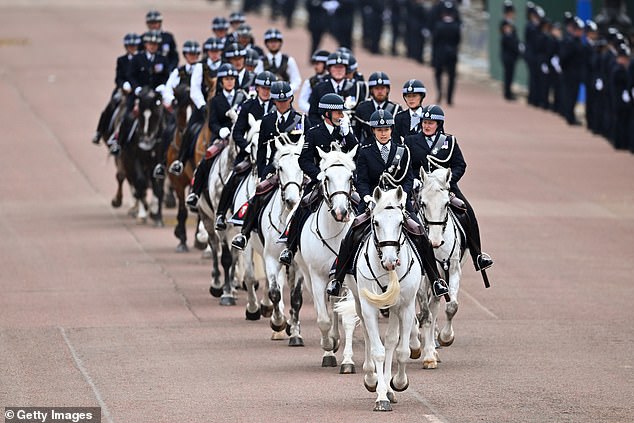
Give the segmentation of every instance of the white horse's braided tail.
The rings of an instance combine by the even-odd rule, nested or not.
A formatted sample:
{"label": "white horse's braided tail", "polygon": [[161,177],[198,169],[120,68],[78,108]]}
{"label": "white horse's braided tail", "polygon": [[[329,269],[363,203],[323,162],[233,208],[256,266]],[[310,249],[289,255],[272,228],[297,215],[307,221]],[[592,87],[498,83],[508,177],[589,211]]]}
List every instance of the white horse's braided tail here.
{"label": "white horse's braided tail", "polygon": [[388,308],[396,304],[400,295],[400,285],[396,271],[388,271],[389,280],[387,290],[382,294],[377,295],[372,293],[368,290],[366,288],[362,289],[361,294],[372,304],[379,308]]}

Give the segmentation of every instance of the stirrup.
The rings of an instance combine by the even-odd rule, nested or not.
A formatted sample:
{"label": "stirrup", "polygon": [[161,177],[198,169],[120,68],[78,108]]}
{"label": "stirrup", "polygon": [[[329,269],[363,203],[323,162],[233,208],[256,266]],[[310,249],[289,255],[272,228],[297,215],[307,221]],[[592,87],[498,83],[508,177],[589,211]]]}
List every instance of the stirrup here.
{"label": "stirrup", "polygon": [[93,144],[98,145],[100,141],[101,137],[101,134],[98,132],[96,132],[91,141],[92,141]]}
{"label": "stirrup", "polygon": [[490,256],[486,253],[482,252],[481,254],[477,256],[476,262],[476,270],[479,271],[485,270],[491,267],[494,263]]}
{"label": "stirrup", "polygon": [[165,167],[164,165],[159,163],[159,164],[156,165],[153,170],[153,178],[158,179],[164,179],[165,177]]}
{"label": "stirrup", "polygon": [[246,241],[246,237],[242,234],[238,234],[232,239],[231,246],[234,248],[241,251],[245,249],[247,240]]}
{"label": "stirrup", "polygon": [[170,164],[168,171],[172,174],[176,176],[180,176],[182,174],[183,170],[183,164],[180,160],[176,160]]}
{"label": "stirrup", "polygon": [[187,205],[188,206],[192,209],[196,209],[199,199],[198,195],[196,193],[192,192],[187,197],[185,201]]}
{"label": "stirrup", "polygon": [[287,266],[288,266],[292,265],[293,253],[289,248],[285,248],[280,254],[279,259],[279,261],[283,264]]}
{"label": "stirrup", "polygon": [[219,231],[223,231],[226,230],[227,226],[226,219],[224,215],[225,214],[219,214],[217,218],[215,224],[215,229]]}
{"label": "stirrup", "polygon": [[328,284],[326,288],[326,292],[331,296],[339,296],[340,291],[341,287],[341,282],[336,279],[332,279]]}
{"label": "stirrup", "polygon": [[434,296],[439,297],[449,293],[449,291],[446,282],[442,279],[438,279],[432,282],[432,289]]}

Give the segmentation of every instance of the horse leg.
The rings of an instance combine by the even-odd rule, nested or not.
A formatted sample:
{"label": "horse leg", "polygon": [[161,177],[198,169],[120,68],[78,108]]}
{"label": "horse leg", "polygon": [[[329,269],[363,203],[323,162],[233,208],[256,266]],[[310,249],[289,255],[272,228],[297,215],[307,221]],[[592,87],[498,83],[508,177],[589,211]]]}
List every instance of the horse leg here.
{"label": "horse leg", "polygon": [[253,250],[250,242],[248,244],[244,254],[246,255],[243,261],[244,269],[244,281],[247,294],[246,317],[247,320],[259,320],[262,314],[260,306],[258,302],[257,293],[256,291],[257,283],[255,276],[255,270],[253,260]]}
{"label": "horse leg", "polygon": [[117,189],[114,197],[111,201],[111,206],[114,208],[119,208],[122,204],[122,197],[123,195],[122,190],[123,184],[126,178],[125,173],[122,169],[120,165],[117,163],[116,179],[117,183]]}
{"label": "horse leg", "polygon": [[444,326],[438,336],[438,341],[441,346],[450,346],[454,340],[454,331],[452,325],[452,321],[458,310],[459,305],[457,297],[458,293],[461,274],[460,264],[452,264],[452,267],[457,267],[450,273],[449,282],[449,291],[450,301],[446,304],[445,309],[446,321]]}
{"label": "horse leg", "polygon": [[219,265],[220,245],[220,240],[218,236],[215,232],[208,232],[209,240],[208,244],[211,250],[212,265],[211,276],[211,284],[209,290],[211,295],[216,298],[220,298],[222,296],[223,290],[222,284],[220,280],[220,269]]}
{"label": "horse leg", "polygon": [[367,304],[362,310],[364,320],[369,341],[370,351],[370,361],[373,362],[376,378],[376,389],[377,397],[375,404],[374,411],[391,411],[392,409],[390,401],[387,395],[388,391],[388,387],[385,378],[385,365],[386,353],[385,348],[381,342],[378,321],[378,311],[372,306]]}
{"label": "horse leg", "polygon": [[151,178],[152,182],[152,191],[154,195],[152,201],[150,209],[150,216],[154,222],[154,227],[164,227],[164,224],[162,216],[163,198],[164,195],[163,184],[161,181]]}
{"label": "horse leg", "polygon": [[[390,403],[397,403],[394,391],[400,389],[394,389],[392,382],[392,366],[394,353],[399,342],[399,331],[400,315],[401,311],[400,308],[392,307],[389,314],[388,327],[386,331],[384,347],[385,347],[384,374],[384,380],[390,382],[390,384],[387,388],[387,397]],[[409,335],[406,340],[409,341]],[[398,388],[401,385],[397,385]]]}
{"label": "horse leg", "polygon": [[332,324],[332,320],[327,306],[327,302],[325,290],[325,283],[316,274],[311,277],[312,290],[313,294],[315,311],[317,315],[317,324],[321,333],[320,346],[324,352],[322,358],[322,367],[334,367],[338,365],[333,351],[334,347],[334,341],[329,335],[330,329]]}
{"label": "horse leg", "polygon": [[410,357],[411,346],[410,345],[410,336],[412,331],[412,327],[416,327],[415,322],[415,302],[412,301],[411,303],[404,307],[399,311],[398,316],[400,323],[400,341],[396,349],[397,368],[397,372],[391,380],[390,385],[393,390],[400,392],[407,389],[409,385],[409,381],[406,372],[406,368],[407,362]]}
{"label": "horse leg", "polygon": [[231,306],[236,305],[236,301],[232,284],[234,274],[233,276],[232,257],[232,253],[224,239],[222,243],[222,248],[221,263],[223,267],[224,273],[224,279],[223,292],[220,301],[220,305]]}
{"label": "horse leg", "polygon": [[165,208],[170,209],[175,208],[177,204],[177,199],[175,194],[175,190],[171,182],[170,178],[166,178],[166,181],[164,187],[164,191],[165,193],[164,198],[164,202]]}
{"label": "horse leg", "polygon": [[425,275],[424,286],[420,289],[425,292],[424,297],[424,301],[421,302],[421,309],[420,323],[423,329],[424,341],[424,346],[423,369],[433,369],[437,368],[438,356],[436,349],[435,324],[435,318],[439,305],[439,300],[435,297],[428,298],[427,291],[428,293],[429,281]]}
{"label": "horse leg", "polygon": [[287,279],[294,282],[290,292],[290,305],[291,303],[289,326],[287,326],[287,334],[290,336],[289,341],[289,346],[304,346],[304,342],[301,334],[299,314],[303,303],[302,287],[303,285],[303,278],[292,275],[294,276]]}
{"label": "horse leg", "polygon": [[174,234],[177,239],[179,239],[179,243],[176,248],[176,252],[179,253],[188,252],[187,239],[186,221],[188,216],[188,211],[183,202],[179,201],[179,205],[177,215],[177,224],[174,230]]}
{"label": "horse leg", "polygon": [[283,298],[282,297],[284,279],[286,275],[286,270],[281,268],[277,260],[277,257],[273,257],[273,254],[266,254],[265,263],[267,274],[267,278],[269,281],[269,291],[268,296],[273,305],[273,312],[270,318],[270,325],[273,331],[272,338],[274,340],[279,340],[284,339],[284,334],[287,324],[284,314]]}
{"label": "horse leg", "polygon": [[349,290],[344,300],[338,302],[336,306],[337,313],[341,315],[345,338],[343,354],[340,370],[340,374],[352,374],[356,373],[355,365],[353,359],[353,334],[358,318],[355,309],[354,299],[351,290]]}

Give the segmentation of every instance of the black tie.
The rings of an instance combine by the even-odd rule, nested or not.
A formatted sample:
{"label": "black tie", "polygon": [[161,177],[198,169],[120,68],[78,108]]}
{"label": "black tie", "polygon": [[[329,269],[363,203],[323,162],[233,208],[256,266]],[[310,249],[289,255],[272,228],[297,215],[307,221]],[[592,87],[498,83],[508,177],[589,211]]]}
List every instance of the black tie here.
{"label": "black tie", "polygon": [[266,115],[268,110],[268,102],[263,102],[262,104],[264,115]]}
{"label": "black tie", "polygon": [[341,85],[337,85],[336,92],[337,94],[341,94]]}

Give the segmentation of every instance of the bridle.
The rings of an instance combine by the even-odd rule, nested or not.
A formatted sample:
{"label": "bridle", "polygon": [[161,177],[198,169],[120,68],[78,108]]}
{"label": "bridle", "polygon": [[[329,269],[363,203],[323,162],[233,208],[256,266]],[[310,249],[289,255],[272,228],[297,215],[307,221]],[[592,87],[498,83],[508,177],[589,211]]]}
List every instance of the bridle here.
{"label": "bridle", "polygon": [[[302,187],[301,183],[299,183],[295,181],[289,181],[280,186],[281,197],[283,202],[287,201],[286,200],[286,189],[290,186],[297,186],[297,187],[301,194]],[[279,156],[278,161],[279,163],[279,159],[288,155],[299,155],[295,153],[288,152],[283,154]],[[279,167],[276,172],[281,183],[280,171]]]}
{"label": "bridle", "polygon": [[449,207],[445,205],[445,214],[443,219],[439,221],[435,221],[427,219],[425,212],[425,205],[423,202],[421,205],[423,221],[424,221],[424,226],[426,231],[429,232],[429,226],[442,226],[442,233],[444,233],[446,229],[448,221],[449,215]]}
{"label": "bridle", "polygon": [[[381,261],[383,256],[382,249],[384,247],[396,247],[396,254],[399,255],[402,244],[403,246],[404,240],[403,222],[401,219],[400,226],[400,232],[398,240],[386,240],[380,241],[377,236],[376,232],[374,229],[375,218],[372,215],[372,236],[373,242],[377,251],[378,256]],[[402,207],[388,206],[383,210],[394,209],[398,209],[402,212],[403,211]]]}
{"label": "bridle", "polygon": [[[351,209],[352,197],[352,185],[350,182],[350,187],[348,191],[341,190],[330,193],[328,188],[327,179],[328,178],[324,178],[323,183],[322,181],[324,200],[328,208],[329,212],[333,212],[333,200],[334,196],[339,195],[344,195],[348,202],[347,209],[350,213]],[[330,166],[333,167],[337,166],[346,167],[342,164],[338,163]]]}

